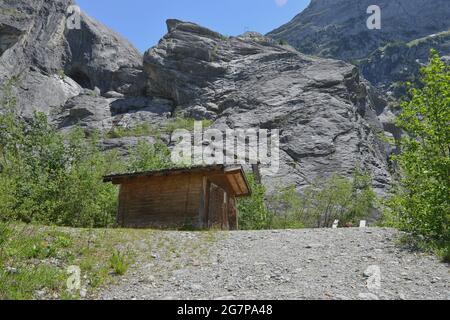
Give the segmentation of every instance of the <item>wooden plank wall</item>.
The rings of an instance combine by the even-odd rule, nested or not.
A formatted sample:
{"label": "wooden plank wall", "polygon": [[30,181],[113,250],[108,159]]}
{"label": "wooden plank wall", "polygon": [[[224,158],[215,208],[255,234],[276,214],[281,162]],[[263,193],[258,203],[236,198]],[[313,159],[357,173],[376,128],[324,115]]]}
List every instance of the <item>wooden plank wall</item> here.
{"label": "wooden plank wall", "polygon": [[195,173],[179,175],[155,177],[144,177],[132,179],[123,183],[120,187],[117,221],[120,226],[132,228],[145,228],[149,227],[160,228],[179,228],[183,227],[202,228],[211,228],[209,227],[237,230],[236,201],[231,188],[225,176]]}
{"label": "wooden plank wall", "polygon": [[185,226],[202,227],[201,219],[199,215],[201,201],[203,178],[201,175],[179,175],[174,176],[135,179],[123,184],[120,191],[120,203],[119,207],[121,220],[123,220],[118,222],[124,227],[141,227],[175,228]]}

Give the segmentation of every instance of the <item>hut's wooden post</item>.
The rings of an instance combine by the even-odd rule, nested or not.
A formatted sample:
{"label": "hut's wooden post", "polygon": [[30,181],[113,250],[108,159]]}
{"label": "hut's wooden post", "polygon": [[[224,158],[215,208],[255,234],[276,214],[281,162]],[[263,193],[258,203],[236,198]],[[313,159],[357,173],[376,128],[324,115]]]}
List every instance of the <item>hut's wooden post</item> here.
{"label": "hut's wooden post", "polygon": [[200,196],[200,201],[199,218],[198,227],[200,228],[204,228],[204,223],[206,215],[205,208],[206,210],[206,204],[205,200],[206,194],[206,177],[203,177],[202,180],[202,189]]}
{"label": "hut's wooden post", "polygon": [[262,182],[262,180],[260,168],[260,164],[258,161],[258,164],[253,164],[252,167],[253,175],[256,182],[256,183],[261,184]]}
{"label": "hut's wooden post", "polygon": [[211,182],[206,178],[208,177],[203,177],[203,183],[202,202],[201,206],[202,210],[201,217],[203,228],[208,228],[209,226],[209,213],[210,203],[209,205],[210,200],[210,196]]}

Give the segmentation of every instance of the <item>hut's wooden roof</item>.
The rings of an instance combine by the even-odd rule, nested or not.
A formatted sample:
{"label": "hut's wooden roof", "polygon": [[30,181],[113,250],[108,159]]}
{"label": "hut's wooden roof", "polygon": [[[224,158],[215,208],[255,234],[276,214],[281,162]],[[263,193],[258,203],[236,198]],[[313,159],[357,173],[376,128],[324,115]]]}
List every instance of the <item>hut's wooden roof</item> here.
{"label": "hut's wooden roof", "polygon": [[233,191],[237,197],[241,197],[250,196],[252,191],[247,180],[242,166],[212,165],[210,166],[199,166],[187,168],[170,169],[122,174],[111,175],[103,177],[104,182],[110,182],[117,185],[123,184],[132,180],[146,178],[150,179],[156,177],[172,176],[194,174],[222,175],[226,178]]}

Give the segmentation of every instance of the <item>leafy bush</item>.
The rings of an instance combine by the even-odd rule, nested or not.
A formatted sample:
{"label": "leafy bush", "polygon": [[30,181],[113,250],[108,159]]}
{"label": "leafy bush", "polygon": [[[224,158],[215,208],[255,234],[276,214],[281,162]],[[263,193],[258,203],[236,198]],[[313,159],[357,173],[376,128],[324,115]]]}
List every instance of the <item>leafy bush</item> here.
{"label": "leafy bush", "polygon": [[271,228],[280,229],[297,229],[304,228],[304,208],[302,205],[302,199],[294,186],[283,188],[279,190],[268,199],[269,205],[273,213],[273,217],[271,223]]}
{"label": "leafy bush", "polygon": [[238,212],[239,228],[243,230],[255,230],[270,229],[273,216],[266,206],[265,197],[266,190],[264,186],[256,182],[254,176],[251,174],[247,174],[247,179],[252,191],[251,197],[238,199],[237,206]]}
{"label": "leafy bush", "polygon": [[441,250],[440,257],[441,255],[442,261],[443,261],[447,263],[450,263],[450,246],[448,246],[442,249]]}
{"label": "leafy bush", "polygon": [[98,140],[96,135],[86,138],[84,132],[79,128],[67,135],[58,132],[56,128],[49,124],[46,116],[41,113],[35,113],[31,119],[26,120],[17,115],[15,108],[15,100],[11,98],[6,98],[3,104],[4,110],[0,115],[0,195],[0,220],[18,219],[27,222],[37,222],[78,227],[102,227],[111,226],[114,222],[117,193],[116,187],[102,183],[102,176],[118,169],[120,162],[114,153],[102,154],[97,146]]}
{"label": "leafy bush", "polygon": [[[284,212],[281,216],[285,215],[288,221],[297,221],[297,226],[313,227],[320,228],[330,228],[335,220],[339,220],[340,225],[352,225],[357,223],[360,218],[367,217],[376,206],[376,195],[372,188],[372,181],[369,175],[356,170],[353,175],[352,179],[343,178],[335,175],[328,179],[318,181],[304,189],[301,194],[297,193],[295,188],[285,188],[273,201],[274,203],[273,207],[282,208]],[[296,225],[291,222],[291,226]]]}
{"label": "leafy bush", "polygon": [[4,249],[8,240],[10,236],[11,231],[7,223],[4,222],[0,220],[0,267],[3,267],[4,253]]}
{"label": "leafy bush", "polygon": [[[116,152],[102,152],[99,148],[99,137],[96,133],[86,136],[82,129],[77,128],[68,133],[62,133],[49,123],[47,117],[42,113],[35,113],[31,119],[24,119],[16,112],[16,100],[11,93],[15,81],[10,81],[3,91],[2,109],[0,116],[0,220],[6,221],[15,220],[76,227],[111,227],[115,222],[117,195],[117,188],[111,184],[103,184],[103,175],[127,171],[132,172],[171,168],[170,150],[160,139],[153,145],[141,140],[136,147],[130,150],[130,160],[125,163]],[[119,132],[118,136],[128,134],[145,135],[151,131],[150,127],[144,124],[128,132]]]}
{"label": "leafy bush", "polygon": [[360,218],[366,217],[376,208],[377,197],[372,188],[372,181],[369,175],[356,170],[352,179],[348,179],[335,176],[325,180],[318,181],[305,189],[300,193],[292,186],[278,190],[273,194],[266,197],[266,190],[262,185],[256,184],[253,177],[249,175],[248,179],[253,191],[251,198],[238,199],[239,218],[239,225],[241,229],[259,230],[264,229],[296,229],[305,227],[320,228],[327,228],[332,226],[334,220],[339,220],[341,225],[356,224]]}
{"label": "leafy bush", "polygon": [[399,228],[416,236],[422,237],[432,245],[441,248],[450,248],[450,232],[449,228],[450,212],[450,73],[450,67],[443,63],[437,53],[433,51],[431,55],[430,65],[422,70],[421,87],[409,89],[410,99],[402,104],[402,110],[397,120],[397,125],[407,133],[401,141],[401,154],[393,157],[400,169],[399,183],[394,188],[393,195],[387,204],[386,217],[388,224]]}
{"label": "leafy bush", "polygon": [[168,169],[173,167],[173,164],[171,160],[171,154],[169,149],[162,141],[158,140],[152,145],[144,140],[139,140],[136,148],[130,149],[130,157],[128,169],[129,172],[139,172],[157,170]]}

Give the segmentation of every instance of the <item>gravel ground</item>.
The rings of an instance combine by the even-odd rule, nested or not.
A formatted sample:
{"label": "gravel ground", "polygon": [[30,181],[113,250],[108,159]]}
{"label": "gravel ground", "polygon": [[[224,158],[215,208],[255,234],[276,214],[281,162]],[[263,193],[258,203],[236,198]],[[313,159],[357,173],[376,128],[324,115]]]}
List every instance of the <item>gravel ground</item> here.
{"label": "gravel ground", "polygon": [[391,229],[370,228],[366,229],[338,229],[243,232],[215,232],[203,233],[167,232],[152,241],[140,241],[134,245],[138,253],[136,262],[126,275],[101,293],[100,299],[222,299],[226,300],[239,299],[332,299],[336,300],[359,299],[450,299],[450,269],[448,264],[441,263],[436,257],[406,250],[398,245],[399,232]]}

